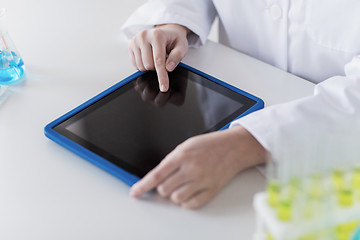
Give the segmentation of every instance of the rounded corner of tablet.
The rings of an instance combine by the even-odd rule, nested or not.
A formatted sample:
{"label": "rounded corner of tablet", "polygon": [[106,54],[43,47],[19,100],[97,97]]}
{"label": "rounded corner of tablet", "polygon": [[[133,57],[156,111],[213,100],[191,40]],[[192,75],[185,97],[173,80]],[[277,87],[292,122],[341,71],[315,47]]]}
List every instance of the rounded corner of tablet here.
{"label": "rounded corner of tablet", "polygon": [[44,130],[44,134],[45,136],[50,138],[51,134],[52,136],[53,128],[52,123],[50,123],[45,126],[43,132]]}
{"label": "rounded corner of tablet", "polygon": [[257,97],[256,98],[257,104],[255,106],[256,110],[259,110],[264,108],[265,106],[265,102],[261,99]]}

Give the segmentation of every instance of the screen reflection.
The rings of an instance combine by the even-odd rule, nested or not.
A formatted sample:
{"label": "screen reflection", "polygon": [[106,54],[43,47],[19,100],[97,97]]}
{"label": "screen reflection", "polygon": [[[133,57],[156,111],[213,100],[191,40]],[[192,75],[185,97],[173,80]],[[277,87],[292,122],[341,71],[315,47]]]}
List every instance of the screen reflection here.
{"label": "screen reflection", "polygon": [[178,68],[173,72],[169,74],[170,84],[169,92],[163,93],[159,91],[157,76],[155,72],[150,71],[125,85],[59,125],[57,129],[63,134],[94,152],[137,176],[142,177],[155,166],[170,152],[179,144],[192,136],[219,129],[243,112],[242,108],[244,97],[238,98],[232,96],[240,95],[183,68]]}

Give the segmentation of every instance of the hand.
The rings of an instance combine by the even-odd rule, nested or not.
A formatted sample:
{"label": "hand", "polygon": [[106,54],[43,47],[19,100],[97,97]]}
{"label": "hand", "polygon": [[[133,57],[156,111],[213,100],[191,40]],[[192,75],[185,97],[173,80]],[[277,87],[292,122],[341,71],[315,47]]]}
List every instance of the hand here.
{"label": "hand", "polygon": [[236,127],[226,130],[206,134],[193,137],[178,146],[176,149],[166,156],[162,162],[131,188],[130,196],[134,197],[138,197],[156,187],[158,192],[162,197],[169,198],[173,202],[185,208],[192,209],[198,208],[214,197],[238,172],[252,166],[265,162],[266,155],[266,151],[254,137],[242,127]]}
{"label": "hand", "polygon": [[[188,28],[175,24],[167,24],[165,25],[160,25],[153,29],[148,30],[144,30],[137,34],[130,42],[129,47],[130,57],[134,66],[141,71],[150,70],[156,70],[159,83],[159,88],[162,92],[166,92],[169,87],[169,81],[168,72],[172,72],[185,55],[188,49],[187,35],[189,32]],[[167,54],[168,58],[166,59]]]}

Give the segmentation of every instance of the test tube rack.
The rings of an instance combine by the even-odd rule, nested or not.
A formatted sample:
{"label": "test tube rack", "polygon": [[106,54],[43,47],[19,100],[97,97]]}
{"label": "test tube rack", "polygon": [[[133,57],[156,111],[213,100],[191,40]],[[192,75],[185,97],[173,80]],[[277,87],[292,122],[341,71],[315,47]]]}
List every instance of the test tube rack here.
{"label": "test tube rack", "polygon": [[254,206],[257,217],[257,229],[253,240],[360,240],[360,166],[356,166],[351,169],[346,170],[337,168],[332,170],[329,174],[314,173],[302,179],[296,178],[291,179],[285,184],[273,179],[268,181],[266,192],[256,194],[254,198]]}

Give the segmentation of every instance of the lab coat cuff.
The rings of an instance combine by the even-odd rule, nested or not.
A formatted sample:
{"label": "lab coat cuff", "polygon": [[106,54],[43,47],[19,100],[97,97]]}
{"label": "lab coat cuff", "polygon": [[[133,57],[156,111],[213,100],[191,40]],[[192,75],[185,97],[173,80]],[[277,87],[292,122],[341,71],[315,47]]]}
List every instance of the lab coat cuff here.
{"label": "lab coat cuff", "polygon": [[355,76],[360,76],[360,54],[354,57],[353,57],[352,61],[345,65],[345,68],[344,68],[346,76],[352,76],[357,75]]}
{"label": "lab coat cuff", "polygon": [[236,120],[231,123],[230,128],[237,126],[241,126],[245,128],[248,132],[250,132],[253,136],[267,151],[271,151],[270,143],[269,138],[269,124],[263,120],[264,118],[260,115],[262,115],[264,110],[260,110]]}

